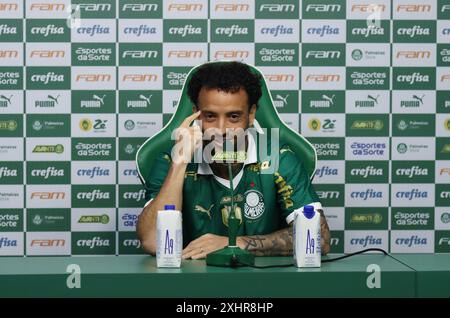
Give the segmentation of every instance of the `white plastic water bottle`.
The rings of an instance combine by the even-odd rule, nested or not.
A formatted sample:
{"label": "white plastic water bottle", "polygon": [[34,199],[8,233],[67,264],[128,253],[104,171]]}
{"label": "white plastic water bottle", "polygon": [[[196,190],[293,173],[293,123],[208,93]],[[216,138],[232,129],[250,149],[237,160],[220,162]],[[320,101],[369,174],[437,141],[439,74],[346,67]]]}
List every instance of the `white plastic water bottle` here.
{"label": "white plastic water bottle", "polygon": [[320,213],[316,212],[313,206],[308,205],[303,207],[303,211],[296,213],[294,220],[293,234],[294,238],[294,258],[297,267],[321,267],[321,244]]}
{"label": "white plastic water bottle", "polygon": [[183,247],[182,228],[182,216],[180,211],[176,210],[174,205],[165,205],[163,210],[158,211],[157,218],[157,248],[156,253],[157,263],[157,267],[172,267],[179,268],[181,265],[182,251]]}

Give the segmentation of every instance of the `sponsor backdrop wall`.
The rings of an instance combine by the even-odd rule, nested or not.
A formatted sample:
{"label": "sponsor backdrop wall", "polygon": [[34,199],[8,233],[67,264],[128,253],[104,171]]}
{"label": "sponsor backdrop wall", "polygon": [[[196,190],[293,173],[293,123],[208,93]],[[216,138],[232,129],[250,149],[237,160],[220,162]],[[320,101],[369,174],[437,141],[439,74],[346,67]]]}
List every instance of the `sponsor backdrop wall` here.
{"label": "sponsor backdrop wall", "polygon": [[185,77],[191,67],[205,61],[225,58],[243,60],[260,68],[268,81],[277,109],[287,124],[310,139],[317,149],[319,161],[315,182],[331,227],[333,252],[349,252],[369,247],[380,247],[393,252],[450,252],[450,3],[444,0],[370,1],[317,0],[289,1],[265,0],[259,1],[197,0],[193,1],[115,0],[0,0],[0,255],[37,255],[136,254],[141,253],[134,231],[137,217],[144,203],[144,192],[137,177],[134,160],[136,151],[145,139],[159,131],[173,113]]}

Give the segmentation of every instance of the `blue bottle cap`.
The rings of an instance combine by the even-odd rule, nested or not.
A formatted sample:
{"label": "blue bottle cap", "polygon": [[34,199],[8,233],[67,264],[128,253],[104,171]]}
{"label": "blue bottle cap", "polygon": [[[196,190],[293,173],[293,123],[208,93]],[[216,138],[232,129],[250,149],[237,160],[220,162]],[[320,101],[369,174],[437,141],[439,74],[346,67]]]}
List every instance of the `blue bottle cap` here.
{"label": "blue bottle cap", "polygon": [[167,210],[175,210],[175,205],[164,205],[164,209]]}
{"label": "blue bottle cap", "polygon": [[313,218],[314,214],[315,214],[314,207],[311,205],[306,205],[305,207],[304,205],[303,213],[307,219],[309,219]]}

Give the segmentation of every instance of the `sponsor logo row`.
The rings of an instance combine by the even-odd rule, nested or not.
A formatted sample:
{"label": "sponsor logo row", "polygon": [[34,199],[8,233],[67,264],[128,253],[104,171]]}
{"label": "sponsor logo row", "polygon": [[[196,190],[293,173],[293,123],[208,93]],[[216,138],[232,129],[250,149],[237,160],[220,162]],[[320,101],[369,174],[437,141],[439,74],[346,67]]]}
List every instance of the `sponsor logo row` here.
{"label": "sponsor logo row", "polygon": [[[182,49],[179,44],[167,43],[103,43],[46,43],[45,48],[39,43],[26,43],[24,48],[22,43],[3,43],[0,52],[0,65],[7,66],[22,66],[24,62],[27,67],[42,66],[72,66],[76,67],[89,66],[117,66],[121,67],[132,66],[163,66],[168,67],[196,65],[207,57],[211,60],[222,59],[236,59],[260,66],[366,66],[369,61],[372,66],[390,66],[391,49],[389,43],[290,43],[236,43],[231,50],[229,44],[211,43],[209,52],[206,44],[190,43],[184,43]],[[404,43],[393,43],[392,48],[392,65],[396,67],[432,66],[450,66],[450,44],[422,43],[418,44]]]}
{"label": "sponsor logo row", "polygon": [[[56,3],[37,0],[27,1],[25,7],[20,0],[11,0],[0,7],[0,16],[9,15],[14,17],[39,18],[67,18],[67,12],[74,11],[81,18],[112,19],[118,14],[118,18],[167,18],[172,19],[181,18],[188,14],[193,19],[207,19],[209,13],[212,19],[222,18],[250,18],[263,19],[267,18],[286,19],[315,19],[319,18],[334,19],[357,19],[366,18],[371,15],[376,15],[381,18],[389,18],[391,14],[391,3],[387,0],[377,1],[377,3],[337,0],[332,4],[306,0],[301,2],[291,0],[285,1],[261,1],[257,3],[247,0],[243,0],[232,3],[227,3],[217,0],[208,1],[200,0],[193,3],[187,2],[154,0],[145,2],[137,0],[125,1],[105,0],[101,3],[84,1],[75,1],[61,0]],[[394,19],[448,19],[450,14],[450,6],[444,1],[419,2],[413,1],[395,1],[392,7],[392,15]]]}
{"label": "sponsor logo row", "polygon": [[[450,160],[450,138],[434,137],[392,137],[391,143],[388,137],[368,137],[363,140],[357,137],[330,137],[326,138],[316,137],[309,137],[308,139],[316,149],[319,160],[379,160],[384,161],[391,160],[409,161],[422,160]],[[0,144],[0,152],[3,161],[15,161],[19,160],[36,161],[94,161],[135,160],[135,155],[137,150],[146,138],[118,138],[118,156],[116,152],[116,138],[26,138],[26,152],[24,156],[24,138],[3,138]]]}
{"label": "sponsor logo row", "polygon": [[[264,67],[260,68],[271,90],[298,90],[301,86],[303,90],[372,90],[447,90],[450,80],[450,67],[394,67],[391,73],[388,66],[384,67],[306,67],[295,67]],[[23,76],[23,67],[0,67],[0,89],[5,90],[19,90],[23,88],[30,90],[89,90],[94,84],[97,89],[116,90],[116,67],[75,67],[26,67],[26,80]],[[131,67],[121,67],[118,72],[118,90],[147,90],[180,89],[183,84],[187,74],[183,72],[173,72],[168,69],[158,66],[145,68]]]}
{"label": "sponsor logo row", "polygon": [[119,42],[149,42],[153,43],[172,42],[207,42],[209,36],[211,42],[269,42],[274,41],[295,43],[300,41],[306,43],[380,42],[389,43],[392,35],[393,43],[431,43],[435,42],[446,43],[450,37],[450,25],[448,20],[416,20],[394,19],[392,25],[389,19],[382,19],[373,14],[371,23],[367,23],[366,19],[352,20],[294,19],[281,20],[272,18],[263,20],[243,19],[211,19],[208,27],[208,19],[154,19],[150,20],[142,19],[119,19],[117,23],[115,19],[100,20],[96,19],[26,19],[24,24],[23,19],[0,19],[0,34],[2,38],[1,42],[72,42],[116,42],[116,23]]}
{"label": "sponsor logo row", "polygon": [[[119,113],[120,117],[124,113],[139,113],[172,114],[177,106],[180,90],[119,90],[97,90],[93,91],[79,90],[29,90],[25,92],[17,90],[0,90],[0,108],[3,114],[14,114],[23,113],[24,109],[23,103],[25,98],[25,109],[27,114],[44,114],[48,115],[59,114],[88,114]],[[388,114],[392,105],[392,113],[397,114],[430,114],[439,113],[436,117],[437,121],[445,121],[445,117],[441,113],[450,113],[450,91],[410,90],[395,91],[377,90],[366,91],[352,90],[347,91],[337,90],[304,90],[300,91],[290,90],[272,90],[271,93],[274,105],[280,114],[322,114],[326,113],[369,114]],[[94,120],[102,118],[92,118],[89,120]]]}
{"label": "sponsor logo row", "polygon": [[[32,232],[26,233],[26,242],[24,233],[0,232],[0,255],[26,255],[30,256],[37,255],[92,255],[143,254],[140,244],[134,233],[119,233],[118,238],[115,232]],[[428,231],[331,231],[331,252],[341,252],[349,253],[372,247],[384,249],[393,253],[409,253],[413,252],[428,253],[450,253],[450,231]]]}

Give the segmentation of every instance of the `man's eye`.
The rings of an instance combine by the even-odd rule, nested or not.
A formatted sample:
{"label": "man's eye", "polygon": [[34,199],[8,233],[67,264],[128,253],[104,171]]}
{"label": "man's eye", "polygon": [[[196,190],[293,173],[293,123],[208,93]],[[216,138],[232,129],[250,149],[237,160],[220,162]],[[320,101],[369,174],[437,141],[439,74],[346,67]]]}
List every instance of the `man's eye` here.
{"label": "man's eye", "polygon": [[240,116],[237,114],[233,114],[229,117],[233,120],[238,120]]}

